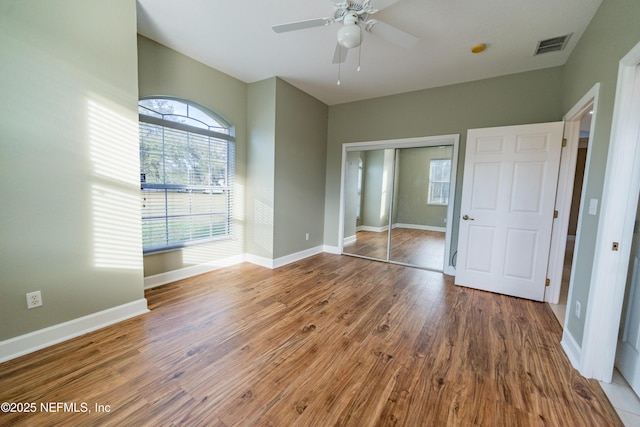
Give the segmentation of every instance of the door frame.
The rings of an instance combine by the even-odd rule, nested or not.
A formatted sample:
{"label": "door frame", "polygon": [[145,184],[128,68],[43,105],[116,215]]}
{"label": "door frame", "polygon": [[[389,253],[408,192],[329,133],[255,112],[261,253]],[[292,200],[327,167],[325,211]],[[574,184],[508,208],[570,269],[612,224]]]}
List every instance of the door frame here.
{"label": "door frame", "polygon": [[[559,303],[567,238],[573,194],[574,181],[580,135],[580,122],[582,117],[591,108],[593,112],[590,130],[590,136],[592,137],[596,120],[600,83],[597,83],[579,100],[563,118],[565,123],[564,134],[567,144],[562,150],[555,208],[558,212],[558,218],[554,219],[548,267],[548,277],[551,283],[545,294],[544,301],[554,304]],[[587,183],[591,154],[592,150],[588,149],[584,173],[585,180],[582,187],[581,200],[579,211],[583,212],[585,204]],[[575,244],[578,248],[581,223],[580,214]],[[573,280],[573,269],[572,267],[569,288],[570,293]]]}
{"label": "door frame", "polygon": [[452,145],[450,188],[449,198],[450,202],[447,211],[447,219],[445,237],[445,247],[443,271],[444,274],[455,275],[455,267],[451,265],[451,245],[454,207],[456,200],[456,184],[460,134],[450,134],[448,135],[429,136],[399,139],[342,143],[342,150],[341,177],[340,185],[338,251],[341,255],[343,252],[344,240],[345,188],[347,151],[360,151],[383,149],[413,148],[439,146],[440,145]]}
{"label": "door frame", "polygon": [[[614,367],[619,327],[626,284],[631,243],[640,187],[640,42],[620,60],[609,148],[608,153],[595,253],[589,292],[589,302],[586,312],[584,333],[578,369],[583,376],[611,383]],[[619,242],[619,251],[612,251],[612,242]]]}

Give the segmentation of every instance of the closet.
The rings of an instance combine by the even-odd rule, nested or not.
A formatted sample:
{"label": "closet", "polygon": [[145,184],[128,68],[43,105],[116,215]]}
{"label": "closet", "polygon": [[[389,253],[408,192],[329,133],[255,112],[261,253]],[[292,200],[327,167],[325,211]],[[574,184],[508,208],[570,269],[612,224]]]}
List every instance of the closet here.
{"label": "closet", "polygon": [[340,251],[344,254],[453,274],[454,269],[450,249],[451,237],[458,224],[453,224],[453,208],[455,197],[455,183],[458,152],[459,135],[440,136],[395,140],[343,144],[340,227]]}

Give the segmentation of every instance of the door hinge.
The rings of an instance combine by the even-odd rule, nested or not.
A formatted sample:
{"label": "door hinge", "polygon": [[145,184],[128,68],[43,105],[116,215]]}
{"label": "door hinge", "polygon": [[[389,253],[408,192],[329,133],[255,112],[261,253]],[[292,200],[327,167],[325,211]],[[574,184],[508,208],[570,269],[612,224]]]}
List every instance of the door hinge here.
{"label": "door hinge", "polygon": [[557,210],[554,210],[554,214],[553,217],[554,219],[558,218],[558,214],[559,214]]}
{"label": "door hinge", "polygon": [[562,147],[566,147],[567,145],[567,139],[565,138],[563,138],[562,143]]}
{"label": "door hinge", "polygon": [[548,287],[550,286],[550,280],[548,277],[545,282],[545,286]]}

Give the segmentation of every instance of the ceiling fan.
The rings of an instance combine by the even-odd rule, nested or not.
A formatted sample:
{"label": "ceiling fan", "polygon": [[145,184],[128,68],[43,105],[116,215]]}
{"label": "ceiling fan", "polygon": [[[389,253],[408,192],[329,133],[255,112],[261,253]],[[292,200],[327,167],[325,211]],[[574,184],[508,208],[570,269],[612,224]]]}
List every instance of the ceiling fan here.
{"label": "ceiling fan", "polygon": [[332,63],[341,63],[345,61],[349,49],[360,46],[362,39],[362,29],[394,44],[408,49],[416,44],[418,38],[393,26],[369,17],[377,12],[394,4],[400,0],[355,0],[341,1],[331,0],[335,10],[333,18],[318,18],[277,25],[272,27],[276,33],[280,33],[321,26],[327,26],[336,22],[342,22],[342,27],[338,30],[336,47]]}

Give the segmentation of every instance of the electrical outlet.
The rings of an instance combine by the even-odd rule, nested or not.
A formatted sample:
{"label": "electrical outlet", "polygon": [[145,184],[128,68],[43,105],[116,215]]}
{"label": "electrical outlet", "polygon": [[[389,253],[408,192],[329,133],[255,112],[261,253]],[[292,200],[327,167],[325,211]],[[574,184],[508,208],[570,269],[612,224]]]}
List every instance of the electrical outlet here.
{"label": "electrical outlet", "polygon": [[308,242],[309,238],[309,233],[306,233],[306,239]]}
{"label": "electrical outlet", "polygon": [[577,318],[580,318],[581,312],[581,305],[580,301],[576,301],[575,309],[575,313]]}
{"label": "electrical outlet", "polygon": [[26,294],[27,302],[27,308],[30,309],[42,306],[42,300],[41,291],[35,291]]}

